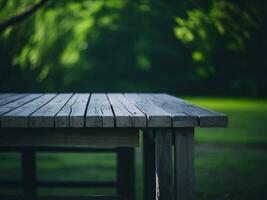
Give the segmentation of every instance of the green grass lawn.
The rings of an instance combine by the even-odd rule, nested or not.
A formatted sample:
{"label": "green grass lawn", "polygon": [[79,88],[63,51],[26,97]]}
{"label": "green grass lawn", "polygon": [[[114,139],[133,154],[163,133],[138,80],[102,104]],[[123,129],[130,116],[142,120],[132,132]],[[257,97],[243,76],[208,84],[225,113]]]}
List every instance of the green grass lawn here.
{"label": "green grass lawn", "polygon": [[[267,117],[267,100],[236,99],[222,98],[218,99],[212,98],[187,98],[191,101],[199,105],[217,110],[225,113],[229,115],[229,128],[225,129],[196,129],[196,136],[197,144],[196,149],[196,190],[197,199],[206,200],[220,200],[233,199],[237,200],[256,199],[264,199],[267,195],[267,149],[259,148],[254,147],[258,145],[267,144],[267,124],[265,120]],[[73,153],[63,154],[52,154],[42,153],[38,155],[38,178],[44,180],[114,180],[116,176],[115,156],[108,154],[77,154]],[[0,179],[20,179],[19,167],[20,163],[20,155],[12,153],[6,154],[2,153],[0,156]],[[98,190],[78,189],[74,190],[58,188],[60,189],[43,189],[38,192],[45,194],[55,194],[62,192],[65,194],[100,194],[104,192],[111,193],[115,192],[112,190]],[[137,199],[141,199],[142,189],[142,159],[140,147],[136,151],[136,159]],[[0,193],[10,193],[15,192],[4,189]],[[241,148],[239,144],[249,144]],[[214,145],[205,145],[210,142]],[[218,147],[217,144],[225,144]],[[232,148],[236,144],[238,148]],[[250,148],[250,144],[253,144],[253,148]],[[231,143],[231,147],[226,146]]]}
{"label": "green grass lawn", "polygon": [[229,116],[229,126],[227,129],[221,128],[222,129],[214,128],[196,129],[196,141],[199,142],[227,143],[252,144],[267,144],[267,125],[266,121],[267,115],[267,100],[243,99],[219,98],[186,98],[190,101],[200,106],[216,110],[224,113]]}

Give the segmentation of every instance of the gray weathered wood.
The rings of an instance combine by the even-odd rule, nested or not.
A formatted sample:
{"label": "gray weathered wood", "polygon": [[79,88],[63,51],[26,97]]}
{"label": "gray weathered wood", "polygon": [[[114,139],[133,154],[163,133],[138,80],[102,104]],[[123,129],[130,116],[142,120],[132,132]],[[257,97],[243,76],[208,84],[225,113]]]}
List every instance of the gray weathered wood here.
{"label": "gray weathered wood", "polygon": [[[33,103],[26,105],[21,108],[17,108],[35,99],[32,95],[45,95],[43,94],[7,94],[0,94],[0,116],[5,115],[0,118],[5,127],[27,127],[27,120],[30,127],[116,127],[137,127],[144,128],[149,127],[153,128],[162,127],[193,127],[197,126],[206,127],[222,127],[227,126],[228,117],[223,114],[196,106],[186,101],[166,94],[141,94],[131,93],[123,94],[119,93],[115,94],[91,94],[86,93],[80,94],[59,94],[52,100],[46,103],[41,100],[35,101],[40,103]],[[15,109],[14,113],[6,114]]]}
{"label": "gray weathered wood", "polygon": [[173,127],[193,127],[198,125],[198,117],[194,115],[190,114],[187,113],[185,108],[182,105],[174,103],[170,101],[165,101],[167,100],[162,99],[160,95],[144,94],[140,94],[140,96],[149,101],[150,101],[159,107],[172,115],[172,123]]}
{"label": "gray weathered wood", "polygon": [[156,186],[155,188],[156,182],[156,178],[155,173],[156,175],[155,166],[155,142],[152,129],[144,129],[143,132],[143,179],[144,184],[143,188],[143,199],[155,200],[156,195]]}
{"label": "gray weathered wood", "polygon": [[81,129],[73,128],[29,128],[23,129],[19,128],[2,128],[0,132],[0,146],[50,146],[79,145],[83,145],[91,147],[135,147],[139,145],[139,130],[137,129],[123,128],[119,129],[109,128],[86,128],[88,129],[80,128]]}
{"label": "gray weathered wood", "polygon": [[117,127],[146,127],[146,117],[134,104],[127,99],[121,94],[108,94],[108,97],[112,106],[114,113]]}
{"label": "gray weathered wood", "polygon": [[[194,131],[193,127],[199,125],[204,127],[223,126],[227,126],[227,118],[225,115],[206,109],[201,108],[181,99],[165,94],[91,94],[48,94],[6,94],[0,94],[0,115],[1,121],[0,138],[0,146],[4,147],[15,146],[43,146],[82,145],[94,147],[136,147],[139,143],[139,127],[144,128],[148,127],[145,137],[145,156],[151,158],[144,162],[146,175],[145,182],[146,199],[173,200],[175,195],[177,200],[194,200]],[[124,196],[132,196],[133,187],[126,193],[122,180],[119,187],[124,191]],[[175,170],[172,169],[172,142],[175,147],[174,151],[175,155],[174,158]],[[120,169],[131,166],[127,164],[121,165]],[[127,176],[129,180],[133,180],[133,175]],[[128,127],[126,128],[113,128],[115,127]],[[175,178],[175,191],[174,188],[174,176]],[[120,179],[124,174],[120,173]],[[128,157],[129,161],[133,157]],[[79,129],[71,127],[80,127]],[[121,153],[126,153],[121,150]]]}
{"label": "gray weathered wood", "polygon": [[155,152],[156,158],[155,156],[156,162],[156,186],[155,184],[156,190],[156,200],[174,200],[173,174],[172,165],[172,130],[170,129],[155,129],[154,133],[155,141]]}
{"label": "gray weathered wood", "polygon": [[74,94],[64,106],[57,114],[55,117],[55,126],[58,127],[84,127],[84,118],[89,97],[89,94],[82,94],[76,93],[78,94]]}
{"label": "gray weathered wood", "polygon": [[85,125],[85,118],[86,110],[90,94],[77,94],[78,96],[74,103],[73,103],[71,107],[70,120],[70,127],[84,127]]}
{"label": "gray weathered wood", "polygon": [[56,115],[55,118],[55,127],[59,127],[61,128],[66,127],[70,127],[70,115],[72,111],[72,107],[76,100],[77,100],[78,96],[78,94],[74,94],[64,106]]}
{"label": "gray weathered wood", "polygon": [[171,127],[171,115],[154,104],[149,101],[146,100],[140,96],[136,94],[130,93],[128,93],[124,95],[142,111],[147,116],[148,120],[148,127]]}
{"label": "gray weathered wood", "polygon": [[5,105],[1,106],[0,107],[0,115],[2,115],[11,111],[31,101],[41,96],[41,94],[32,94],[25,96],[9,103]]}
{"label": "gray weathered wood", "polygon": [[155,96],[162,99],[162,100],[166,101],[166,103],[184,107],[185,112],[189,114],[197,116],[199,120],[199,126],[204,127],[226,127],[228,123],[228,119],[226,115],[207,109],[202,108],[186,101],[176,97],[166,94],[154,94],[154,96]]}
{"label": "gray weathered wood", "polygon": [[31,115],[29,119],[29,126],[32,127],[54,127],[55,116],[62,108],[72,95],[73,94],[58,94],[57,96],[38,110]]}
{"label": "gray weathered wood", "polygon": [[5,98],[0,99],[0,106],[2,106],[9,103],[17,100],[26,96],[26,94],[16,94],[8,96]]}
{"label": "gray weathered wood", "polygon": [[28,127],[28,120],[30,115],[48,102],[57,95],[55,94],[46,94],[42,96],[23,105],[15,109],[10,112],[6,113],[1,119],[1,123],[2,127],[24,127],[24,128]]}
{"label": "gray weathered wood", "polygon": [[8,97],[14,95],[11,93],[1,93],[0,96],[0,100],[1,100]]}
{"label": "gray weathered wood", "polygon": [[106,95],[104,94],[92,94],[88,105],[86,116],[86,127],[114,127],[114,117],[110,103]]}
{"label": "gray weathered wood", "polygon": [[194,185],[195,181],[194,168],[194,128],[176,128],[174,131],[175,159],[175,182],[176,200],[193,200],[195,195],[194,192]]}

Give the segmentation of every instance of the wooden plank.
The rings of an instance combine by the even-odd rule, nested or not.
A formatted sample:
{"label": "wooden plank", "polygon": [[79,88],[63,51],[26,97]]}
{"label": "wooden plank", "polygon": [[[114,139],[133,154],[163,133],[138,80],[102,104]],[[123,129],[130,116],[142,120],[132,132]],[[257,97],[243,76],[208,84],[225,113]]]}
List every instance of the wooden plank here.
{"label": "wooden plank", "polygon": [[78,94],[74,94],[64,106],[56,115],[55,118],[55,127],[70,127],[70,114],[72,111],[72,107],[73,105],[77,99],[78,98]]}
{"label": "wooden plank", "polygon": [[107,94],[108,97],[112,106],[114,112],[116,124],[117,127],[146,127],[147,120],[145,115],[131,102],[124,96],[121,94]]}
{"label": "wooden plank", "polygon": [[85,118],[86,110],[89,99],[90,94],[78,94],[78,97],[72,106],[72,110],[70,114],[70,127],[84,127],[85,125]]}
{"label": "wooden plank", "polygon": [[194,157],[194,128],[176,128],[174,131],[175,155],[175,182],[176,200],[192,200],[195,198],[194,187],[195,182]]}
{"label": "wooden plank", "polygon": [[172,129],[156,129],[155,131],[154,129],[155,140],[155,144],[156,164],[156,200],[174,200],[173,173],[172,162]]}
{"label": "wooden plank", "polygon": [[90,100],[87,111],[86,116],[86,127],[114,127],[114,117],[110,103],[106,95],[104,94],[92,94]]}
{"label": "wooden plank", "polygon": [[0,100],[8,97],[13,95],[13,93],[1,93],[0,96]]}
{"label": "wooden plank", "polygon": [[143,198],[144,200],[148,199],[151,200],[155,200],[156,195],[156,186],[155,188],[156,183],[155,174],[156,174],[155,167],[155,141],[153,135],[153,130],[149,129],[144,129],[143,134],[143,169],[144,183]]}
{"label": "wooden plank", "polygon": [[57,96],[38,110],[31,115],[29,119],[29,126],[32,127],[54,127],[55,116],[61,109],[69,99],[72,95],[73,94],[58,94]]}
{"label": "wooden plank", "polygon": [[198,117],[194,115],[190,114],[188,114],[182,105],[167,101],[162,98],[161,99],[161,95],[143,94],[139,94],[140,96],[156,105],[167,112],[171,114],[172,118],[172,123],[173,127],[193,127],[198,125]]}
{"label": "wooden plank", "polygon": [[0,116],[5,114],[25,104],[41,96],[41,94],[32,94],[25,96],[14,101],[2,106],[0,106]]}
{"label": "wooden plank", "polygon": [[26,96],[26,94],[15,94],[10,96],[9,96],[6,98],[4,98],[0,99],[0,106],[2,106],[14,101],[15,101]]}
{"label": "wooden plank", "polygon": [[55,126],[58,127],[84,127],[84,118],[88,101],[90,95],[88,94],[84,94],[76,93],[78,94],[74,94],[70,99],[64,106],[56,116],[55,119]]}
{"label": "wooden plank", "polygon": [[56,94],[44,94],[44,95],[19,107],[7,113],[1,117],[1,123],[2,127],[18,127],[23,128],[28,127],[29,120],[29,116],[34,112],[40,108],[56,96]]}
{"label": "wooden plank", "polygon": [[146,100],[140,96],[136,94],[132,93],[128,93],[124,95],[134,104],[147,116],[148,120],[148,127],[171,127],[171,115],[154,104]]}
{"label": "wooden plank", "polygon": [[109,128],[85,128],[87,129],[81,128],[80,129],[74,128],[28,128],[24,129],[16,128],[2,128],[0,132],[0,146],[6,147],[9,146],[33,146],[37,147],[46,146],[53,146],[76,145],[82,145],[90,147],[135,147],[139,145],[139,129],[123,128],[119,129]]}
{"label": "wooden plank", "polygon": [[186,112],[187,113],[198,117],[199,122],[199,126],[204,127],[226,127],[228,124],[228,117],[225,115],[221,113],[216,112],[208,109],[202,108],[191,103],[176,97],[166,94],[156,94],[152,95],[155,96],[159,98],[162,98],[167,103],[171,104],[175,104],[178,106],[182,106]]}

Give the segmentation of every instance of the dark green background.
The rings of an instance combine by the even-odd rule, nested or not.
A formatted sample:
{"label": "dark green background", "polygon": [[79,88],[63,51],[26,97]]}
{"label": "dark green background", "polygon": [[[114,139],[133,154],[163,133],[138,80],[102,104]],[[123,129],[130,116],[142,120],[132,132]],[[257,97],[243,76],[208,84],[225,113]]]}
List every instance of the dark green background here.
{"label": "dark green background", "polygon": [[[267,1],[262,0],[117,0],[49,0],[48,4],[26,19],[0,32],[0,92],[168,92],[202,106],[222,112],[229,116],[229,127],[225,129],[196,129],[196,198],[203,200],[240,200],[263,199],[267,197],[267,122],[267,89],[267,55],[266,51],[267,41]],[[114,180],[116,176],[115,171],[115,155],[75,154],[38,154],[38,180]],[[20,155],[16,153],[0,153],[0,180],[20,179]],[[0,23],[10,17],[23,11],[38,0],[0,0]],[[114,193],[114,190],[78,189],[55,189],[42,189],[39,194],[93,194]],[[137,200],[141,199],[143,188],[141,147],[136,152],[136,186]],[[0,194],[20,193],[21,191],[0,188]]]}
{"label": "dark green background", "polygon": [[[185,1],[159,0],[101,0],[57,1],[52,0],[32,16],[20,23],[10,27],[0,34],[0,91],[15,91],[19,92],[32,91],[98,91],[170,92],[174,94],[199,95],[213,95],[266,96],[266,80],[267,58],[265,48],[267,44],[266,40],[267,2],[258,0],[251,1],[247,0],[209,0],[205,1],[189,0]],[[10,0],[0,2],[0,20],[4,20],[13,15],[22,11],[29,5],[38,1],[26,0],[22,1]]]}

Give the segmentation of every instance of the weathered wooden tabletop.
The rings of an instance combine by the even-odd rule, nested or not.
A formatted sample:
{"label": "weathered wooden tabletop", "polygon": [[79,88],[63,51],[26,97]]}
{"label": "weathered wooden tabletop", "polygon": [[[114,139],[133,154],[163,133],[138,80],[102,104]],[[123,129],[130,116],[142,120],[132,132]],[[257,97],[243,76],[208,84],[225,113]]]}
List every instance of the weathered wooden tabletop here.
{"label": "weathered wooden tabletop", "polygon": [[[95,147],[135,147],[139,145],[139,130],[143,128],[144,176],[144,199],[171,200],[194,200],[194,184],[195,180],[194,169],[194,127],[226,127],[228,122],[227,117],[223,114],[196,106],[179,98],[166,94],[122,93],[110,93],[106,94],[92,93],[65,93],[55,94],[0,94],[0,147],[24,146],[28,147],[72,145],[83,145]],[[123,187],[129,185],[134,185],[134,183],[124,183],[122,189],[124,199],[130,200],[134,198],[133,192]],[[127,174],[131,167],[129,163],[133,162],[133,149],[131,157],[126,153],[123,154],[129,164],[119,165]],[[124,166],[129,166],[127,170]]]}
{"label": "weathered wooden tabletop", "polygon": [[118,127],[135,127],[139,128],[154,127],[194,127],[198,126],[203,127],[222,127],[227,126],[227,117],[223,114],[199,107],[179,98],[166,94],[129,93],[109,93],[105,94],[95,93],[48,93],[40,94],[0,94],[0,105],[1,127],[6,128],[14,127],[15,128],[26,128],[37,127],[42,128],[85,127],[105,127],[109,128]]}

